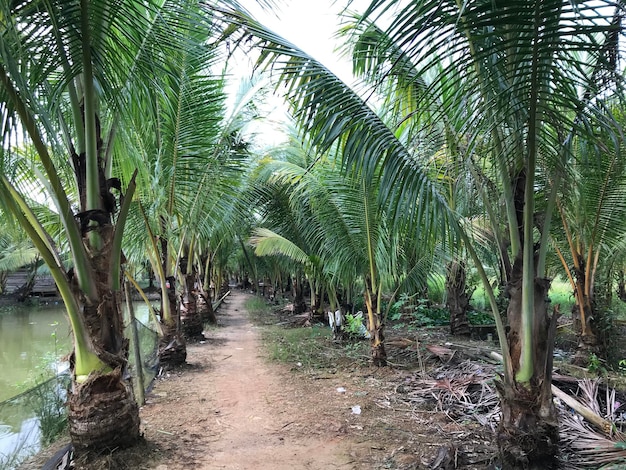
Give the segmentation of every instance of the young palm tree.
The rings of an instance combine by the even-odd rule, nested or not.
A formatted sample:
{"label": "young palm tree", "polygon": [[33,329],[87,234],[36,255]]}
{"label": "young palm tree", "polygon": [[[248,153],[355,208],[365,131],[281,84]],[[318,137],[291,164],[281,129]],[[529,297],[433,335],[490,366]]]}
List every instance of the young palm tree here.
{"label": "young palm tree", "polygon": [[263,221],[280,233],[264,228],[257,229],[252,239],[257,255],[282,255],[302,265],[311,284],[312,293],[318,290],[327,294],[333,311],[338,307],[339,292],[352,289],[356,282],[361,283],[366,306],[373,364],[380,366],[387,364],[384,343],[384,323],[383,294],[390,292],[396,293],[409,285],[426,284],[423,243],[421,250],[416,249],[417,243],[401,243],[401,233],[392,234],[388,228],[387,215],[381,206],[376,182],[367,183],[358,175],[345,176],[338,172],[339,160],[331,155],[321,157],[307,167],[286,161],[264,161],[260,173],[266,177],[266,182],[278,186],[286,196],[281,207],[277,203],[280,199],[273,197],[265,204],[272,208]]}
{"label": "young palm tree", "polygon": [[626,166],[620,155],[624,143],[612,141],[608,134],[602,146],[590,145],[581,138],[576,139],[574,145],[574,157],[564,178],[566,190],[557,198],[557,209],[562,224],[555,224],[553,242],[574,293],[575,301],[572,314],[579,339],[575,362],[586,367],[592,353],[606,357],[606,351],[601,351],[602,333],[599,328],[604,313],[597,308],[595,294],[598,274],[610,271],[614,258],[607,255],[618,247],[625,231],[626,208],[624,204],[626,191],[625,179]]}

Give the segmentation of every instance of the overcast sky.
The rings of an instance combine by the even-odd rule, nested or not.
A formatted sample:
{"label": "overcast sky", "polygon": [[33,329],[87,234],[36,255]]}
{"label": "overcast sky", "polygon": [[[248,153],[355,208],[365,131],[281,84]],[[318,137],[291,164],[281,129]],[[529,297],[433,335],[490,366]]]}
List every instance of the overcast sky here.
{"label": "overcast sky", "polygon": [[338,42],[334,37],[340,25],[339,15],[345,5],[345,1],[321,0],[280,0],[280,6],[272,12],[263,11],[254,0],[242,0],[242,4],[250,11],[257,20],[272,30],[285,38],[325,65],[344,80],[351,81],[350,63],[347,59],[341,60],[336,49]]}
{"label": "overcast sky", "polygon": [[[340,19],[339,15],[345,5],[345,1],[321,0],[280,0],[280,7],[270,12],[264,11],[260,8],[255,0],[240,0],[240,2],[260,23],[291,42],[323,64],[339,77],[347,83],[352,83],[351,65],[349,59],[340,57],[340,53],[336,49],[340,42],[335,37],[336,33],[340,26]],[[269,99],[267,106],[262,110],[269,115],[266,123],[256,123],[249,129],[260,137],[260,145],[275,145],[285,140],[285,135],[277,131],[284,118],[286,109],[280,99]],[[250,69],[242,64],[242,72]],[[369,0],[361,0],[362,3]]]}
{"label": "overcast sky", "polygon": [[[270,12],[264,11],[260,8],[255,0],[240,0],[241,4],[249,11],[256,20],[274,32],[288,40],[326,66],[342,79],[350,84],[351,78],[351,68],[349,60],[339,58],[339,54],[335,51],[337,43],[334,37],[339,25],[339,13],[343,6],[343,1],[338,5],[332,5],[333,0],[281,0],[280,8]],[[285,140],[285,135],[278,131],[285,118],[286,108],[281,99],[269,99],[266,105],[261,108],[261,112],[266,116],[265,123],[257,122],[250,125],[249,130],[258,136],[254,139],[262,146],[275,145]],[[241,71],[249,70],[250,64],[246,65],[246,59],[242,58],[243,62],[239,66]],[[238,75],[236,70],[233,75]]]}

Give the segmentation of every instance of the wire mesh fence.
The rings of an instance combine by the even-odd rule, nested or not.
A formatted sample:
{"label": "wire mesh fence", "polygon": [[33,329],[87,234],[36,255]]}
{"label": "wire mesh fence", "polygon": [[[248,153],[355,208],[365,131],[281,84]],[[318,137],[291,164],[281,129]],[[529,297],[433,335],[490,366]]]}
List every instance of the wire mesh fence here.
{"label": "wire mesh fence", "polygon": [[[0,402],[0,470],[13,470],[30,457],[52,442],[65,430],[67,423],[67,415],[65,406],[70,379],[70,373],[66,372],[49,379],[26,391],[8,400]],[[158,334],[139,320],[135,320],[138,333],[138,343],[141,360],[141,370],[143,374],[145,387],[149,388],[158,371]],[[132,377],[133,387],[136,387],[138,368],[133,354],[129,354],[129,369]],[[131,352],[135,346],[128,324],[126,333],[131,342]]]}
{"label": "wire mesh fence", "polygon": [[[143,375],[143,382],[146,389],[148,389],[153,380],[156,376],[158,372],[158,348],[159,338],[157,333],[148,326],[136,319],[135,323],[138,333],[138,343],[141,360],[141,371]],[[131,374],[133,378],[133,386],[136,387],[138,369],[135,362],[135,356],[131,353],[129,356],[129,363]],[[130,331],[131,325],[126,326],[126,337],[130,338],[130,351],[133,351],[135,346],[133,336]]]}

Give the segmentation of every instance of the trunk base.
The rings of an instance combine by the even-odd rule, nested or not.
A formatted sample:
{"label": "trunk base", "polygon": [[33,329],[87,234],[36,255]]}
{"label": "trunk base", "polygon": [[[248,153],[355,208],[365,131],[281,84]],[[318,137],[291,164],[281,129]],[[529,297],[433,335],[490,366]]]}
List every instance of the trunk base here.
{"label": "trunk base", "polygon": [[447,307],[450,313],[450,331],[452,335],[461,336],[470,336],[470,328],[467,313],[470,305],[469,301],[471,296],[467,289],[466,282],[466,275],[464,263],[458,262],[451,262],[447,268],[446,285],[447,297]]}
{"label": "trunk base", "polygon": [[186,359],[186,343],[183,337],[179,333],[173,332],[166,332],[160,341],[158,350],[159,364],[165,370],[179,366],[185,363]]}
{"label": "trunk base", "polygon": [[212,306],[210,299],[206,298],[202,293],[198,297],[198,310],[202,318],[202,322],[207,322],[212,325],[217,325],[217,318]]}
{"label": "trunk base", "polygon": [[100,453],[105,450],[113,450],[132,446],[140,440],[138,407],[132,394],[130,386],[121,380],[119,369],[111,373],[91,377],[83,384],[73,384],[68,401],[69,405],[68,418],[70,435],[76,454],[95,452]]}
{"label": "trunk base", "polygon": [[579,339],[576,352],[572,360],[572,364],[582,367],[587,367],[590,363],[590,358],[592,354],[599,355],[599,350],[597,338],[593,333],[579,336]]}
{"label": "trunk base", "polygon": [[527,390],[520,387],[515,388],[502,386],[498,388],[502,398],[502,419],[497,434],[497,438],[502,468],[514,470],[546,470],[558,468],[558,450],[559,436],[555,410],[551,403],[541,407],[542,397],[540,390]]}
{"label": "trunk base", "polygon": [[381,325],[372,332],[370,332],[371,336],[371,347],[372,361],[375,366],[379,367],[383,367],[387,366],[387,357],[385,348],[384,343],[384,336],[383,332],[384,326]]}
{"label": "trunk base", "polygon": [[204,340],[205,338],[203,334],[203,323],[201,314],[198,312],[193,312],[195,313],[190,313],[184,316],[181,315],[181,321],[182,331],[185,339],[190,340]]}

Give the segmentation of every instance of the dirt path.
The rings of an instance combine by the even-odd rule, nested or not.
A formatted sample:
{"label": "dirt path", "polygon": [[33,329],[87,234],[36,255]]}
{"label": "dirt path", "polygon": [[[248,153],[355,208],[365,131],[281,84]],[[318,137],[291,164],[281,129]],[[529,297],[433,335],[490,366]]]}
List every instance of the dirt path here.
{"label": "dirt path", "polygon": [[[338,400],[336,391],[330,400],[325,400],[321,390],[303,390],[301,384],[294,383],[294,376],[281,366],[267,362],[262,356],[258,329],[248,320],[244,305],[247,294],[234,292],[220,308],[220,327],[209,332],[205,343],[188,345],[188,364],[183,371],[175,372],[158,382],[142,411],[142,424],[147,441],[160,442],[152,451],[156,452],[157,470],[194,469],[216,470],[221,469],[235,470],[242,469],[271,470],[290,469],[361,469],[358,455],[367,444],[358,444],[345,436],[349,421],[334,416],[351,414],[349,403]],[[321,400],[329,404],[323,412],[311,404]],[[324,389],[334,391],[333,384],[325,381]]]}

